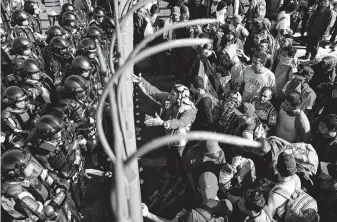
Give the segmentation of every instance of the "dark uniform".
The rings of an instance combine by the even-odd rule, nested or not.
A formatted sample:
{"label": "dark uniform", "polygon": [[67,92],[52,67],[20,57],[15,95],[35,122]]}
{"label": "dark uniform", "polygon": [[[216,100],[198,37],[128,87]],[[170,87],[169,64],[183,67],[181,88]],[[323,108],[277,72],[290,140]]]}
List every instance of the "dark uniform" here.
{"label": "dark uniform", "polygon": [[2,166],[2,182],[1,186],[2,202],[2,208],[7,211],[12,220],[17,221],[61,221],[63,222],[72,221],[72,218],[79,221],[80,217],[74,206],[73,202],[67,193],[68,193],[69,184],[65,181],[60,180],[56,175],[51,174],[37,162],[35,158],[27,151],[23,150],[13,149],[4,153],[1,158]]}
{"label": "dark uniform", "polygon": [[68,33],[68,37],[71,45],[76,48],[78,43],[82,37],[82,34],[80,29],[78,28],[77,23],[77,16],[72,12],[65,12],[62,16],[62,26],[64,30]]}
{"label": "dark uniform", "polygon": [[46,63],[46,74],[52,79],[55,86],[57,88],[61,87],[62,84],[68,69],[69,69],[71,61],[72,61],[72,55],[69,51],[69,44],[66,40],[59,36],[55,36],[51,41],[49,45],[45,48],[43,53]]}
{"label": "dark uniform", "polygon": [[59,102],[58,107],[67,107],[70,119],[74,121],[78,126],[77,130],[81,132],[81,133],[87,141],[87,145],[92,158],[94,164],[98,165],[98,159],[97,153],[98,139],[95,122],[95,116],[96,112],[94,108],[97,102],[94,95],[89,95],[88,91],[91,92],[94,90],[89,90],[89,83],[85,79],[80,76],[76,75],[70,75],[65,81],[63,89],[64,91],[64,96]]}
{"label": "dark uniform", "polygon": [[[35,107],[27,102],[27,97],[23,90],[17,86],[9,86],[4,92],[3,98],[2,102],[3,102],[1,115],[2,123],[1,129],[9,132],[11,138],[15,138],[16,142],[20,140],[25,139],[28,133],[33,127],[36,120],[38,116],[35,111]],[[20,106],[17,105],[20,104]]]}
{"label": "dark uniform", "polygon": [[41,72],[36,61],[32,59],[26,59],[21,66],[20,72],[22,76],[23,81],[21,83],[21,87],[26,91],[28,95],[31,99],[32,104],[39,108],[42,112],[46,112],[46,109],[50,107],[56,100],[56,90],[54,86],[51,78],[44,73]]}
{"label": "dark uniform", "polygon": [[31,152],[35,157],[45,168],[56,171],[58,176],[63,179],[71,181],[71,192],[78,207],[80,207],[85,193],[86,181],[85,182],[84,158],[82,157],[80,147],[77,140],[75,132],[66,128],[64,122],[58,118],[51,115],[46,115],[39,118],[39,119],[29,137],[27,145],[28,145]]}

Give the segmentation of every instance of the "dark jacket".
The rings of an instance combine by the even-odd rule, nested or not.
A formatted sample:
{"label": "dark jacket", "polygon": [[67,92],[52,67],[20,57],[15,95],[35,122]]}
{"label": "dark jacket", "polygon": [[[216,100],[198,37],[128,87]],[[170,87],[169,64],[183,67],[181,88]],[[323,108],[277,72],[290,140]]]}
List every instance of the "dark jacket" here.
{"label": "dark jacket", "polygon": [[324,12],[322,12],[320,11],[320,7],[318,7],[314,12],[312,16],[310,18],[307,27],[308,36],[311,36],[320,37],[324,35],[329,27],[330,27],[330,22],[331,24],[333,14],[332,9],[327,8]]}

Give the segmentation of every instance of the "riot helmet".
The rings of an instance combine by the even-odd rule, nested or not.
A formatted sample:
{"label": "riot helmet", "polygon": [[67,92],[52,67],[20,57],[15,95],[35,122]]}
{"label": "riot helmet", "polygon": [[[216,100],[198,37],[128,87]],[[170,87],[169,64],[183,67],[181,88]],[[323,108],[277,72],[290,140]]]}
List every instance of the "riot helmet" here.
{"label": "riot helmet", "polygon": [[103,20],[105,16],[106,16],[105,11],[102,7],[98,6],[94,8],[93,12],[94,18],[96,21],[97,22],[100,24]]}
{"label": "riot helmet", "polygon": [[71,75],[65,80],[64,84],[63,88],[64,87],[65,92],[68,92],[72,94],[73,97],[74,95],[76,99],[84,101],[89,95],[88,92],[89,87],[88,83],[83,77],[76,75]]}
{"label": "riot helmet", "polygon": [[86,57],[82,56],[81,56],[74,58],[71,64],[71,73],[77,75],[78,75],[86,79],[89,79],[90,73],[92,69],[92,67],[89,61]]}
{"label": "riot helmet", "polygon": [[56,36],[51,40],[49,45],[52,52],[56,55],[63,57],[69,57],[69,45],[68,41],[63,38],[59,36]]}
{"label": "riot helmet", "polygon": [[94,42],[97,38],[98,41],[101,41],[102,35],[102,30],[96,26],[91,26],[87,29],[86,36],[87,37],[93,40]]}
{"label": "riot helmet", "polygon": [[64,12],[69,12],[67,11],[74,12],[75,11],[75,7],[71,4],[70,3],[66,3],[62,5],[62,7],[61,11]]}
{"label": "riot helmet", "polygon": [[15,25],[22,26],[28,26],[29,24],[29,16],[26,12],[19,10],[15,10],[12,14],[12,22],[15,27]]}
{"label": "riot helmet", "polygon": [[92,59],[96,57],[97,48],[95,43],[92,39],[88,38],[85,38],[80,41],[78,49],[81,54],[88,57],[90,59]]}
{"label": "riot helmet", "polygon": [[26,59],[22,64],[20,68],[21,75],[23,76],[23,79],[28,78],[30,78],[37,81],[41,79],[41,71],[38,64],[36,60],[34,59],[28,58],[30,59]]}
{"label": "riot helmet", "polygon": [[112,35],[115,28],[115,22],[114,18],[113,18],[109,16],[105,17],[101,24],[102,29],[106,34],[110,36]]}
{"label": "riot helmet", "polygon": [[26,94],[20,87],[16,86],[11,86],[7,88],[6,88],[3,94],[3,102],[6,104],[11,106],[15,108],[22,109],[26,108],[27,104],[27,96]]}
{"label": "riot helmet", "polygon": [[35,125],[34,129],[32,133],[39,137],[39,139],[52,141],[61,142],[64,140],[64,130],[65,122],[63,121],[59,118],[52,115],[44,115],[38,119]]}
{"label": "riot helmet", "polygon": [[15,38],[12,44],[12,48],[14,53],[20,55],[30,56],[32,53],[32,45],[31,41],[27,38],[22,36],[18,36],[20,37]]}
{"label": "riot helmet", "polygon": [[62,16],[62,26],[76,27],[77,23],[77,17],[73,12],[67,11],[69,12],[65,12]]}
{"label": "riot helmet", "polygon": [[66,32],[62,27],[55,25],[53,26],[51,26],[48,30],[46,42],[48,44],[50,43],[51,39],[57,36],[64,37],[62,38],[66,39]]}
{"label": "riot helmet", "polygon": [[5,178],[12,179],[24,179],[35,178],[39,176],[43,170],[44,169],[38,161],[33,157],[29,151],[21,149],[11,149],[2,154],[1,159],[2,174]]}

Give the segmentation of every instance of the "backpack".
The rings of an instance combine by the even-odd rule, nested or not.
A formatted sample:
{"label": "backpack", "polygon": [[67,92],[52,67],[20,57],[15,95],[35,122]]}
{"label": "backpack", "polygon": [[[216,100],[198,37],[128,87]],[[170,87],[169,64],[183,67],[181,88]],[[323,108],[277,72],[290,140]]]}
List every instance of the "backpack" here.
{"label": "backpack", "polygon": [[[207,206],[203,206],[200,208],[193,209],[196,211],[204,218],[206,222],[227,222],[228,220],[227,216],[225,216],[225,211],[224,211],[217,213],[211,213]],[[221,200],[221,208],[223,208],[223,204],[224,204]]]}
{"label": "backpack", "polygon": [[284,222],[310,222],[319,221],[318,218],[319,217],[317,203],[315,199],[301,189],[296,190],[291,196],[287,191],[282,188],[279,187],[275,189],[276,193],[277,193],[288,199],[285,204],[284,212],[282,216]]}
{"label": "backpack", "polygon": [[213,122],[215,122],[219,120],[221,112],[221,104],[220,100],[215,97],[209,93],[207,93],[205,94],[199,98],[197,100],[195,103],[195,107],[201,100],[202,99],[206,97],[209,97],[211,99],[212,103],[212,112]]}

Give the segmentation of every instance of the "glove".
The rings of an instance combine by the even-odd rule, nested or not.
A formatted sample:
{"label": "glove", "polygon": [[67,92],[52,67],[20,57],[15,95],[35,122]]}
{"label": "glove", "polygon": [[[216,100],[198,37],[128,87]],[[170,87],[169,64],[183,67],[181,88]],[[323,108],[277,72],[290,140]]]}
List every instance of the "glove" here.
{"label": "glove", "polygon": [[54,208],[52,206],[48,205],[44,208],[44,214],[46,217],[47,218],[50,220],[51,219],[57,217],[57,213],[56,213]]}
{"label": "glove", "polygon": [[61,188],[62,189],[66,191],[68,191],[70,188],[70,182],[69,184],[66,180],[62,179],[59,181],[57,188],[58,186],[58,189],[57,190]]}

